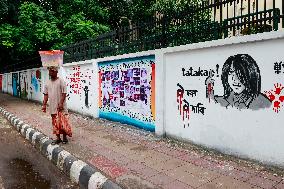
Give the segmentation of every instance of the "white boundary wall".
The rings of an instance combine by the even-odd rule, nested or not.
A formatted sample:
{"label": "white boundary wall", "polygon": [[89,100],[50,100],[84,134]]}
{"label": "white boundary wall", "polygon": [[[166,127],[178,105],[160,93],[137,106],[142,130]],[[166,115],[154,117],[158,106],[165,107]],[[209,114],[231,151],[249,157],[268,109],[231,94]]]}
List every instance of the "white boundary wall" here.
{"label": "white boundary wall", "polygon": [[[235,37],[220,40],[187,45],[156,50],[122,55],[65,64],[60,70],[60,76],[67,81],[69,94],[68,101],[68,108],[72,110],[95,118],[99,116],[99,85],[98,64],[101,62],[133,58],[150,55],[155,55],[155,133],[160,136],[165,135],[182,140],[190,141],[211,148],[216,149],[224,153],[231,154],[260,161],[265,163],[284,167],[284,137],[281,136],[284,131],[283,123],[284,115],[284,110],[281,103],[278,113],[273,108],[273,102],[269,108],[256,110],[252,110],[252,108],[238,109],[234,107],[222,107],[212,99],[206,98],[206,88],[205,81],[207,77],[205,73],[203,76],[190,76],[189,70],[212,70],[217,73],[216,65],[219,65],[218,71],[219,77],[214,77],[214,95],[223,96],[223,88],[221,80],[222,68],[228,57],[237,54],[248,54],[255,59],[259,68],[261,76],[261,93],[266,95],[266,92],[275,90],[275,85],[284,86],[284,65],[280,74],[275,74],[274,63],[284,62],[284,32],[279,31],[247,36]],[[176,84],[180,84],[185,90],[197,90],[196,96],[190,96],[184,90],[183,100],[189,101],[189,119],[182,119],[183,115],[178,107],[179,106],[177,94],[179,88]],[[88,100],[86,101],[86,93],[83,91],[79,94],[69,93],[72,89],[74,93],[74,84],[72,88],[71,76],[78,71],[78,67],[82,71],[84,76],[87,76],[85,83],[81,85],[81,90],[88,86]],[[13,90],[11,85],[12,73],[5,73],[3,76],[3,92],[12,94]],[[200,102],[204,108],[204,115],[200,112],[194,112],[194,107]],[[48,78],[46,70],[42,70],[42,87]],[[28,96],[28,99],[42,101],[42,94],[38,94],[37,97]],[[284,94],[282,90],[278,97]],[[33,91],[33,88],[29,88],[29,92]],[[32,70],[27,70],[29,75]],[[182,108],[186,104],[182,103]]]}
{"label": "white boundary wall", "polygon": [[[282,135],[284,128],[282,123],[284,118],[283,100],[284,92],[284,88],[279,95],[275,95],[276,99],[272,102],[269,108],[261,108],[257,110],[250,108],[239,109],[231,106],[223,107],[212,99],[210,103],[208,98],[206,98],[206,76],[190,76],[190,70],[197,70],[200,68],[204,70],[214,70],[216,76],[216,65],[219,64],[219,77],[215,77],[214,89],[215,95],[222,96],[224,93],[221,77],[223,64],[229,56],[240,54],[248,54],[254,58],[257,63],[260,70],[261,78],[261,93],[265,94],[269,91],[275,94],[275,88],[284,86],[284,67],[282,63],[281,73],[275,73],[274,64],[284,62],[284,32],[273,32],[268,33],[248,36],[230,38],[222,40],[189,45],[165,49],[162,50],[163,54],[164,75],[164,126],[156,125],[157,128],[161,127],[162,133],[175,138],[191,141],[198,144],[221,151],[228,154],[233,154],[241,157],[253,159],[270,164],[284,166],[284,139]],[[196,95],[187,95],[185,90],[182,100],[186,100],[189,104],[190,114],[189,119],[182,118],[183,114],[178,108],[179,104],[177,95],[179,87],[176,85],[179,84],[186,90],[197,90]],[[204,115],[200,112],[193,113],[198,103],[203,104],[199,107],[204,107]],[[273,108],[275,101],[281,102],[279,108]],[[181,105],[183,111],[184,101]],[[185,71],[181,71],[184,67]]]}

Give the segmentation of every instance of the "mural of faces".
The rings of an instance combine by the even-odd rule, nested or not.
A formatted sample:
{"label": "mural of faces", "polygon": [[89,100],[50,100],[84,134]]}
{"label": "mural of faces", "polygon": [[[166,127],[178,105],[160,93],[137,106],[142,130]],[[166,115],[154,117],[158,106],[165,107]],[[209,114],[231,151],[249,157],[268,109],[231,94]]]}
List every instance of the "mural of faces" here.
{"label": "mural of faces", "polygon": [[225,62],[222,69],[222,73],[221,78],[224,89],[224,96],[215,96],[214,98],[216,102],[225,107],[235,107],[239,109],[250,109],[254,110],[271,107],[271,102],[266,95],[261,93],[261,77],[259,68],[256,62],[250,55],[246,54],[235,54],[237,55],[230,56]]}
{"label": "mural of faces", "polygon": [[126,60],[123,64],[114,62],[113,64],[105,64],[100,66],[99,70],[101,80],[100,87],[101,91],[100,96],[101,104],[100,111],[107,112],[115,112],[124,116],[141,120],[147,120],[147,122],[152,121],[153,109],[151,105],[151,88],[153,84],[151,83],[153,66],[154,62],[149,60],[145,61],[130,61]]}

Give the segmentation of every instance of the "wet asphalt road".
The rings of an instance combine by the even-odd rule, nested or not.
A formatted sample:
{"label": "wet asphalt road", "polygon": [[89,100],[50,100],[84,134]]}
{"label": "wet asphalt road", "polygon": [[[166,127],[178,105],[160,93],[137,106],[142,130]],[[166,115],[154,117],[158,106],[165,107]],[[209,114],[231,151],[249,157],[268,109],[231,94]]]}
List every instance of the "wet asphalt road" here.
{"label": "wet asphalt road", "polygon": [[44,157],[9,124],[5,118],[0,115],[0,189],[78,189],[79,187],[70,181],[64,174],[59,171],[59,169]]}

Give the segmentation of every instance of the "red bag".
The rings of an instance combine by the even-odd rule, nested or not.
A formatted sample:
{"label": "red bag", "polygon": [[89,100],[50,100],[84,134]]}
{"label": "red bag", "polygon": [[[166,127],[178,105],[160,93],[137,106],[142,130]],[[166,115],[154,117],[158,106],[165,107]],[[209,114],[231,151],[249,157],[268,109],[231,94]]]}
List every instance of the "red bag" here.
{"label": "red bag", "polygon": [[67,136],[72,137],[72,132],[71,127],[69,123],[69,118],[68,114],[66,114],[63,112],[62,111],[58,111],[58,115],[57,120],[58,118],[58,123],[59,129],[60,127],[62,131],[64,131]]}

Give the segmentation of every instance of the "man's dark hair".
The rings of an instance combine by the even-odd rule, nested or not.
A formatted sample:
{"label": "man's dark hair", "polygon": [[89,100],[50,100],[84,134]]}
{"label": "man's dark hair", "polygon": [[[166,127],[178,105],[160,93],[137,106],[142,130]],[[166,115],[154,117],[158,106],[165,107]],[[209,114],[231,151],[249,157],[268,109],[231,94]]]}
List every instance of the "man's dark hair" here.
{"label": "man's dark hair", "polygon": [[250,96],[255,97],[260,94],[261,90],[261,77],[259,68],[256,62],[250,55],[246,54],[236,54],[238,55],[230,56],[223,65],[221,78],[224,89],[224,97],[228,97],[232,91],[232,90],[229,85],[228,80],[228,76],[230,71],[231,65],[233,65],[235,72],[241,83],[245,86],[245,90],[242,92]]}

